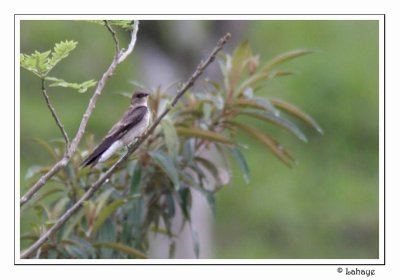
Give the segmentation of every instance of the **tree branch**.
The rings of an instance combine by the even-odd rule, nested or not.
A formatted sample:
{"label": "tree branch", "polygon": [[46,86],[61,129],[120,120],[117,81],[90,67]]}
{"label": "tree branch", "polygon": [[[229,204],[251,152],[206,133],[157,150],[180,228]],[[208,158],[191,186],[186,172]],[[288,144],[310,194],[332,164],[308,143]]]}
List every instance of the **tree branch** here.
{"label": "tree branch", "polygon": [[152,133],[156,128],[160,122],[177,103],[183,95],[194,83],[203,72],[206,67],[214,60],[216,55],[223,47],[231,36],[229,32],[219,40],[216,46],[205,61],[200,63],[195,71],[181,89],[177,93],[170,106],[165,109],[153,123],[150,127],[140,138],[135,144],[131,146],[125,154],[111,167],[91,186],[81,198],[58,219],[56,223],[33,244],[21,254],[21,258],[26,258],[33,254],[37,250],[46,242],[48,238],[59,230],[77,210],[81,208],[84,202],[88,200],[110,177],[120,165],[128,159],[130,155],[136,151],[140,146]]}
{"label": "tree branch", "polygon": [[66,131],[62,123],[58,117],[56,113],[55,109],[51,103],[48,95],[47,94],[45,87],[45,80],[43,79],[41,79],[42,95],[43,93],[44,98],[49,109],[50,110],[53,117],[63,136],[65,140],[65,153],[67,152],[69,145],[69,139]]}
{"label": "tree branch", "polygon": [[129,54],[133,51],[136,41],[139,24],[139,21],[135,20],[133,26],[131,36],[131,40],[128,47],[126,51],[122,51],[120,55],[116,55],[110,65],[106,71],[102,76],[98,83],[95,91],[89,102],[88,106],[83,116],[78,130],[76,135],[72,141],[71,144],[62,159],[59,161],[45,174],[21,197],[20,202],[20,206],[21,206],[31,199],[35,193],[41,189],[47,182],[51,178],[64,167],[66,166],[75,152],[80,142],[83,135],[90,116],[94,110],[97,99],[101,94],[108,79],[113,73],[118,64],[119,64],[127,58]]}
{"label": "tree branch", "polygon": [[107,20],[104,20],[105,25],[112,35],[113,38],[115,43],[116,51],[116,56],[117,58],[120,54],[120,48],[119,41],[116,35],[116,33],[112,28]]}

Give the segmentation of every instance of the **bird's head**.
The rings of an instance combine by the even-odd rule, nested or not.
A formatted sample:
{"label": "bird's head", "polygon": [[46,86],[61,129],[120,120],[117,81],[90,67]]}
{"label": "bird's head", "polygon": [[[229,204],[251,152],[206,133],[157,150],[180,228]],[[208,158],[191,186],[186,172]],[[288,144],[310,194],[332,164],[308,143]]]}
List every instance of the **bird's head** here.
{"label": "bird's head", "polygon": [[149,95],[149,93],[141,92],[138,91],[133,93],[131,100],[131,105],[146,105],[147,103],[147,99]]}

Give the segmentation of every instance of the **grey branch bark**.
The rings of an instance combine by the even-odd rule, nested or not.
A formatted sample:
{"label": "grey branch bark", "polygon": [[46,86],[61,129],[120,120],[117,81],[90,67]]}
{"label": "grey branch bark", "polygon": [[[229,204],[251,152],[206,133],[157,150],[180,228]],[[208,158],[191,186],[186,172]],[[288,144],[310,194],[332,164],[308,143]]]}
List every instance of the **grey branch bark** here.
{"label": "grey branch bark", "polygon": [[202,61],[188,80],[177,93],[170,106],[166,108],[152,124],[142,137],[130,147],[126,153],[95,182],[80,199],[59,218],[56,223],[33,244],[21,254],[21,258],[28,258],[46,242],[48,238],[59,230],[68,220],[72,215],[82,207],[83,203],[89,199],[110,177],[121,164],[127,160],[129,156],[137,150],[140,146],[152,133],[156,128],[160,122],[177,103],[183,95],[194,83],[203,72],[208,65],[214,60],[216,55],[224,46],[231,36],[229,32],[219,40],[216,46],[205,61]]}
{"label": "grey branch bark", "polygon": [[[98,83],[94,93],[90,100],[87,108],[83,116],[79,127],[76,136],[75,136],[62,159],[55,164],[53,166],[49,171],[45,174],[22,196],[20,200],[20,206],[21,206],[31,199],[35,193],[41,189],[47,182],[50,179],[64,167],[68,164],[72,156],[75,152],[82,138],[86,128],[89,118],[94,110],[97,99],[101,94],[108,79],[114,72],[116,67],[130,55],[134,48],[136,42],[137,34],[139,26],[139,21],[135,20],[133,26],[130,43],[126,50],[120,50],[114,58],[112,62],[106,71],[102,76]],[[114,35],[110,26],[106,28]]]}

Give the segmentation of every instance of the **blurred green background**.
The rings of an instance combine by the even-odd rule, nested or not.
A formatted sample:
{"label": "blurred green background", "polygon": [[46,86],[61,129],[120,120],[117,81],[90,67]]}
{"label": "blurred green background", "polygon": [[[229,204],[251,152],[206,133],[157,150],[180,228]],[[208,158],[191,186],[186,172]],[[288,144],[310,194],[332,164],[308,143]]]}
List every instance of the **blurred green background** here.
{"label": "blurred green background", "polygon": [[[299,163],[292,171],[257,143],[244,136],[241,141],[250,147],[244,151],[250,165],[251,183],[246,186],[238,169],[234,168],[232,184],[223,188],[217,195],[217,213],[214,223],[213,258],[379,258],[378,199],[378,146],[379,142],[378,127],[378,21],[272,21],[142,21],[138,36],[137,48],[129,59],[120,66],[108,83],[89,122],[87,130],[95,134],[98,141],[127,107],[127,99],[115,93],[130,92],[135,88],[128,81],[135,79],[153,88],[187,78],[199,61],[213,46],[218,37],[229,31],[234,37],[225,51],[232,50],[238,42],[249,40],[254,52],[261,54],[261,63],[287,50],[303,48],[316,49],[320,52],[284,64],[281,68],[296,71],[298,75],[271,80],[257,95],[281,98],[298,106],[316,119],[326,133],[322,136],[305,126],[301,126],[309,138],[309,143],[303,143],[285,131],[266,126],[296,157]],[[67,59],[54,69],[51,75],[72,82],[81,82],[92,78],[98,80],[114,56],[114,45],[109,33],[101,26],[80,21],[21,21],[21,52],[30,54],[35,50],[44,51],[53,47],[55,43],[65,39],[79,41],[78,46]],[[60,138],[60,134],[41,96],[39,78],[21,69],[21,190],[23,194],[31,183],[24,179],[27,169],[33,165],[51,163],[51,159],[31,139],[36,137],[49,140]],[[49,94],[70,136],[74,136],[92,92],[80,94],[67,89],[49,88]],[[146,52],[159,63],[160,69],[172,69],[162,74],[148,70]],[[29,228],[33,216],[25,215],[21,221],[21,232]],[[215,72],[212,67],[206,74],[211,75]],[[127,35],[121,42],[126,43]],[[263,123],[253,123],[257,127]]]}

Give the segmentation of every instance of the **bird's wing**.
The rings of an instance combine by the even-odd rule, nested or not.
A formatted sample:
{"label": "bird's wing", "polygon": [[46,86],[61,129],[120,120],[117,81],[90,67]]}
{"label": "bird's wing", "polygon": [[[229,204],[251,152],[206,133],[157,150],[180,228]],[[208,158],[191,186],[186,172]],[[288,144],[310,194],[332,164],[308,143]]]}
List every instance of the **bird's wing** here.
{"label": "bird's wing", "polygon": [[127,132],[142,120],[146,113],[148,109],[146,106],[138,106],[140,107],[131,108],[125,113],[120,121],[113,126],[102,141],[86,159],[82,162],[81,166],[86,166],[92,164],[92,165],[96,164],[101,155],[116,141],[123,137]]}

